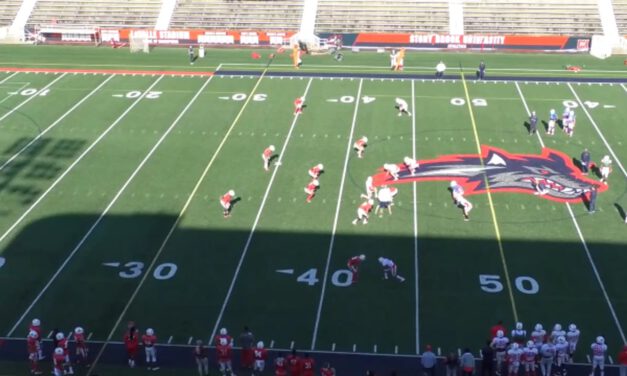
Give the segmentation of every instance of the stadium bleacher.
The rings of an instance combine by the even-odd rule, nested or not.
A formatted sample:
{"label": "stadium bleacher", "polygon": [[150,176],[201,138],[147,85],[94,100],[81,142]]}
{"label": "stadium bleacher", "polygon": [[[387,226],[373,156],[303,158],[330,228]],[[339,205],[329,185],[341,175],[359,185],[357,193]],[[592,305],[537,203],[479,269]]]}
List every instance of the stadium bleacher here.
{"label": "stadium bleacher", "polygon": [[266,1],[252,0],[179,0],[170,24],[170,29],[185,28],[200,28],[224,30],[238,29],[243,30],[298,30],[300,25],[303,7],[303,0],[270,0]]}
{"label": "stadium bleacher", "polygon": [[0,27],[7,26],[11,25],[22,3],[22,0],[2,0],[2,4],[0,7]]}
{"label": "stadium bleacher", "polygon": [[620,35],[627,37],[627,0],[613,0],[614,12],[618,29]]}
{"label": "stadium bleacher", "polygon": [[506,0],[465,0],[463,4],[464,8],[464,28],[466,34],[547,34],[584,35],[603,34],[602,27],[596,0],[573,0],[569,1],[555,0],[528,0],[524,1]]}
{"label": "stadium bleacher", "polygon": [[65,0],[61,2],[57,0],[39,0],[32,13],[28,23],[32,25],[52,24],[67,25],[92,25],[102,27],[137,27],[154,28],[161,5],[161,0]]}

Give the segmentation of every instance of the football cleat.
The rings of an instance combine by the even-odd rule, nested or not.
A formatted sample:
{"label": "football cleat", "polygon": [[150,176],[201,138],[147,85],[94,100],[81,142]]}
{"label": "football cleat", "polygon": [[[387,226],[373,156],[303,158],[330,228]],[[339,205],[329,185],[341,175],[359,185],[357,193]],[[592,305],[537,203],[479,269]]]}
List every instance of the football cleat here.
{"label": "football cleat", "polygon": [[41,325],[41,323],[39,319],[35,318],[36,319],[33,319],[31,324],[33,325],[31,326],[36,326],[36,327]]}
{"label": "football cleat", "polygon": [[62,332],[58,332],[60,333],[57,333],[55,337],[56,339],[56,340],[60,341],[64,339],[65,338],[63,333]]}
{"label": "football cleat", "polygon": [[146,334],[150,336],[154,335],[154,330],[152,328],[149,328],[146,330]]}

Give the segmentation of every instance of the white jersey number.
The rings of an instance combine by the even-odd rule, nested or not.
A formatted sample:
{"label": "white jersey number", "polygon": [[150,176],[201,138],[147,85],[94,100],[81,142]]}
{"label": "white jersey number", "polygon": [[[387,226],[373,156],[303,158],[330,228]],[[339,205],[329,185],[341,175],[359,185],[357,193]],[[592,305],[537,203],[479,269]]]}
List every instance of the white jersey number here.
{"label": "white jersey number", "polygon": [[[504,288],[500,275],[491,275],[481,274],[479,277],[480,288],[484,291],[490,293],[498,293],[504,290]],[[529,276],[520,276],[515,278],[514,283],[516,289],[521,293],[529,295],[537,294],[540,289],[539,283],[533,278]]]}
{"label": "white jersey number", "polygon": [[[176,264],[170,263],[163,263],[156,266],[152,274],[155,279],[160,280],[167,280],[172,278],[176,273],[178,268]],[[118,274],[121,278],[130,279],[137,278],[143,273],[145,264],[142,262],[136,261],[132,261],[124,264],[123,266],[128,269],[119,272]]]}

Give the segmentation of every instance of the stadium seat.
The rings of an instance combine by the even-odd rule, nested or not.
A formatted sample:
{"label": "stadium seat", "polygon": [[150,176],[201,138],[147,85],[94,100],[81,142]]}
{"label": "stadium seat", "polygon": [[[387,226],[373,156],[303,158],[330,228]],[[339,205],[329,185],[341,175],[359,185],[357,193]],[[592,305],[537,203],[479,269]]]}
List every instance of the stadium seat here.
{"label": "stadium seat", "polygon": [[7,26],[11,25],[22,3],[22,0],[2,0],[2,6],[0,6],[0,27]]}

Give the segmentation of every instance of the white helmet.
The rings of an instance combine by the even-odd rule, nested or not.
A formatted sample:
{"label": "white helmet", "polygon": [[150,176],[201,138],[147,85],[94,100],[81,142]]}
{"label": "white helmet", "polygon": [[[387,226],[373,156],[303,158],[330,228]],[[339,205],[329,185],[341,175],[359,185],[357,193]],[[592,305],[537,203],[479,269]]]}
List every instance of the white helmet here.
{"label": "white helmet", "polygon": [[458,185],[458,183],[454,180],[450,182],[450,187],[454,187]]}
{"label": "white helmet", "polygon": [[37,332],[33,330],[31,330],[28,335],[31,338],[37,338],[38,336]]}
{"label": "white helmet", "polygon": [[515,350],[517,350],[519,348],[519,344],[515,342],[512,344],[512,349]]}
{"label": "white helmet", "polygon": [[359,255],[359,259],[363,261],[364,259],[365,261],[366,256],[364,254],[360,254],[362,255]]}
{"label": "white helmet", "polygon": [[604,344],[605,340],[603,336],[599,336],[596,338],[596,342],[599,344]]}
{"label": "white helmet", "polygon": [[227,335],[227,329],[225,328],[221,328],[219,332],[221,336],[222,335]]}
{"label": "white helmet", "polygon": [[259,341],[257,344],[257,349],[263,349],[264,347],[264,345],[263,341]]}
{"label": "white helmet", "polygon": [[558,343],[562,344],[566,343],[566,340],[564,336],[559,336],[558,339]]}
{"label": "white helmet", "polygon": [[323,164],[321,163],[320,163],[317,165],[318,169],[323,170],[324,168]]}
{"label": "white helmet", "polygon": [[536,112],[534,111],[532,111],[532,116],[535,116],[536,114]]}
{"label": "white helmet", "polygon": [[274,145],[270,145],[269,148],[273,153],[275,150],[275,146]]}
{"label": "white helmet", "polygon": [[517,322],[516,325],[516,329],[518,330],[522,330],[523,328],[523,324],[521,322]]}
{"label": "white helmet", "polygon": [[154,335],[154,330],[152,328],[149,328],[146,330],[146,334],[150,336]]}
{"label": "white helmet", "polygon": [[234,190],[229,190],[228,193],[230,196],[235,196],[235,194]]}
{"label": "white helmet", "polygon": [[561,331],[562,329],[561,325],[559,324],[555,324],[553,330],[556,331]]}
{"label": "white helmet", "polygon": [[81,327],[79,326],[75,328],[74,331],[77,334],[82,334],[84,333],[84,329]]}
{"label": "white helmet", "polygon": [[405,164],[412,164],[413,160],[413,159],[407,156],[406,155],[403,160]]}
{"label": "white helmet", "polygon": [[64,350],[60,347],[56,347],[54,351],[55,355],[62,355],[64,354]]}
{"label": "white helmet", "polygon": [[502,330],[498,330],[497,332],[497,336],[498,338],[502,338],[504,336],[504,332]]}
{"label": "white helmet", "polygon": [[63,333],[62,332],[58,332],[60,333],[57,333],[55,337],[57,341],[58,340],[59,341],[64,339],[65,338]]}
{"label": "white helmet", "polygon": [[529,348],[533,348],[534,346],[534,342],[530,340],[527,342],[527,347]]}
{"label": "white helmet", "polygon": [[605,155],[602,159],[601,161],[604,163],[608,163],[610,162],[610,158],[609,155]]}
{"label": "white helmet", "polygon": [[220,345],[225,346],[227,345],[227,339],[225,338],[220,338]]}
{"label": "white helmet", "polygon": [[570,110],[569,115],[571,118],[574,114],[574,110]]}
{"label": "white helmet", "polygon": [[539,323],[538,322],[535,326],[535,331],[541,331],[543,330],[543,326]]}
{"label": "white helmet", "polygon": [[319,181],[317,179],[313,179],[312,182],[312,184],[316,185],[314,186],[319,186]]}
{"label": "white helmet", "polygon": [[550,112],[550,114],[555,114],[555,109],[551,109]]}
{"label": "white helmet", "polygon": [[363,136],[362,139],[366,144],[368,142],[368,138],[365,136]]}
{"label": "white helmet", "polygon": [[373,205],[374,204],[374,200],[373,199],[369,199],[368,202],[368,204]]}
{"label": "white helmet", "polygon": [[378,260],[380,263],[383,263],[384,259],[383,257],[379,257]]}
{"label": "white helmet", "polygon": [[36,318],[34,319],[33,319],[31,323],[33,327],[34,326],[40,326],[41,324],[40,320]]}
{"label": "white helmet", "polygon": [[569,327],[569,331],[576,331],[577,329],[576,325],[574,324],[570,324]]}

